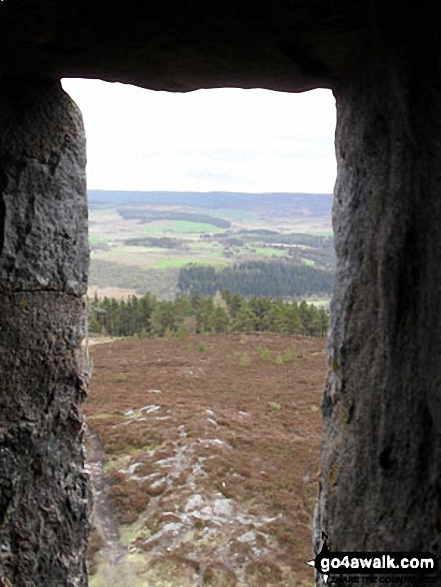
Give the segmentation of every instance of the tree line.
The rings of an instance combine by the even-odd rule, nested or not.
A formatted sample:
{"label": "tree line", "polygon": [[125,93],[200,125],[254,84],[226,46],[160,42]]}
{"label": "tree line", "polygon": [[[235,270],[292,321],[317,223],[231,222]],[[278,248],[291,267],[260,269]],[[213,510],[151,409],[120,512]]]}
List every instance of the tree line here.
{"label": "tree line", "polygon": [[211,266],[191,265],[180,269],[177,288],[180,294],[189,294],[198,291],[204,295],[214,295],[216,291],[229,290],[247,297],[251,295],[288,298],[293,298],[321,293],[330,294],[332,290],[334,279],[333,272],[314,268],[287,261],[281,261],[276,262],[252,261],[220,269]]}
{"label": "tree line", "polygon": [[128,220],[133,219],[141,220],[141,223],[148,223],[161,220],[174,221],[187,221],[197,223],[209,224],[218,228],[227,229],[231,227],[231,222],[225,219],[219,217],[215,217],[208,214],[188,212],[160,211],[147,209],[143,207],[131,207],[127,208],[118,208],[117,210],[121,217]]}
{"label": "tree line", "polygon": [[248,299],[228,290],[223,290],[212,296],[205,296],[196,291],[189,295],[180,296],[173,301],[161,301],[149,292],[141,297],[132,296],[125,300],[104,297],[101,301],[97,296],[88,299],[88,309],[89,331],[117,336],[163,336],[167,333],[178,334],[199,333],[251,332],[268,331],[288,335],[303,335],[325,337],[329,324],[329,311],[304,302],[287,302],[280,299],[273,300],[266,296],[260,297],[253,295]]}

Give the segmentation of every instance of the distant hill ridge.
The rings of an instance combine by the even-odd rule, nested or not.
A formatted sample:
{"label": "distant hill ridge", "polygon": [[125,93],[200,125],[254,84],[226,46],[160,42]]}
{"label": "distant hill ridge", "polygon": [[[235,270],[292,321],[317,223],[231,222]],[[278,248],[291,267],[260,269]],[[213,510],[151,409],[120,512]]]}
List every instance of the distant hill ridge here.
{"label": "distant hill ridge", "polygon": [[288,210],[297,214],[314,215],[331,215],[333,194],[283,193],[264,193],[218,192],[195,192],[157,191],[122,191],[88,190],[90,207],[97,205],[112,204],[118,205],[137,204],[163,205],[193,207],[209,209],[231,209]]}

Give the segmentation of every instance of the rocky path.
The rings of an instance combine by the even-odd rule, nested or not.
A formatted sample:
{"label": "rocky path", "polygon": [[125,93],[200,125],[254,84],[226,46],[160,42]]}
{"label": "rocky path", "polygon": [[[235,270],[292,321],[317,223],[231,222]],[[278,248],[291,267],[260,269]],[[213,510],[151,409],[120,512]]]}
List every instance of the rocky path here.
{"label": "rocky path", "polygon": [[124,560],[127,554],[127,548],[121,543],[120,534],[116,523],[113,517],[108,497],[108,493],[104,477],[102,465],[103,457],[103,451],[101,442],[97,434],[88,428],[86,432],[87,446],[87,460],[86,467],[90,473],[92,482],[94,501],[92,517],[93,523],[102,537],[104,545],[101,551],[103,562],[106,566],[106,584],[112,587],[114,578],[117,573],[117,568]]}

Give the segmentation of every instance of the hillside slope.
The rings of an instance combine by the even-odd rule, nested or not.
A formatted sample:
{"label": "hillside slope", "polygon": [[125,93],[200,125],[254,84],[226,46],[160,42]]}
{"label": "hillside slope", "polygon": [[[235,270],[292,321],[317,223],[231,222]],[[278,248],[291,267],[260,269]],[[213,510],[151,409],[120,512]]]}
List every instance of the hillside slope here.
{"label": "hillside slope", "polygon": [[[131,586],[252,586],[279,585],[289,587],[312,584],[312,571],[303,563],[311,557],[311,522],[316,493],[321,427],[319,408],[324,376],[325,344],[321,339],[284,337],[266,334],[195,336],[186,340],[170,339],[122,340],[93,347],[94,372],[89,399],[84,408],[90,435],[98,435],[102,442],[107,499],[121,535],[119,545],[113,534],[107,542],[95,530],[93,548],[102,550],[95,557],[95,572],[91,580],[91,587],[109,583],[106,577],[112,576],[112,587],[126,585],[129,576]],[[89,447],[90,459],[96,467],[96,444],[95,440]],[[106,526],[97,513],[96,527]]]}

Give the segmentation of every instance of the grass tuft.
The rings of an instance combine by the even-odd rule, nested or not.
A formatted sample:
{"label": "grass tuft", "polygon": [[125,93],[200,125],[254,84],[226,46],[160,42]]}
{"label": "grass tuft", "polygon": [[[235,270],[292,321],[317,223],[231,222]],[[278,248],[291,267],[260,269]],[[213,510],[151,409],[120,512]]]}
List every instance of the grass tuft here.
{"label": "grass tuft", "polygon": [[271,360],[271,351],[267,348],[261,348],[260,351],[260,356],[263,361],[268,362]]}
{"label": "grass tuft", "polygon": [[242,353],[239,359],[239,365],[242,367],[249,367],[251,362],[251,360],[248,352],[243,352],[245,353]]}
{"label": "grass tuft", "polygon": [[280,403],[276,402],[268,402],[268,405],[272,410],[279,411],[281,410],[282,406]]}

